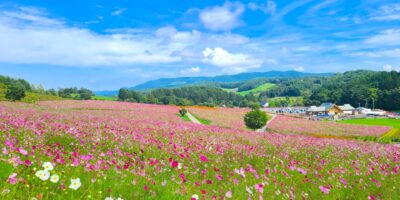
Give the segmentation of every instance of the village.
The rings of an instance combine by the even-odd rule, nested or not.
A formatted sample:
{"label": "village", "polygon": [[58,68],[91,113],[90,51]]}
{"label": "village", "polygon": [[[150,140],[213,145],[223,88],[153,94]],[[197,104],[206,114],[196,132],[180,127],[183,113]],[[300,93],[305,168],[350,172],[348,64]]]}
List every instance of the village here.
{"label": "village", "polygon": [[268,107],[268,104],[263,104],[262,106],[265,111],[269,113],[281,114],[301,117],[310,119],[311,120],[335,120],[363,118],[390,118],[399,119],[400,117],[398,113],[391,112],[379,109],[373,109],[369,108],[361,107],[354,108],[352,105],[348,104],[341,105],[337,105],[333,103],[324,103],[318,106],[303,107],[299,106],[293,107],[286,107],[272,108]]}

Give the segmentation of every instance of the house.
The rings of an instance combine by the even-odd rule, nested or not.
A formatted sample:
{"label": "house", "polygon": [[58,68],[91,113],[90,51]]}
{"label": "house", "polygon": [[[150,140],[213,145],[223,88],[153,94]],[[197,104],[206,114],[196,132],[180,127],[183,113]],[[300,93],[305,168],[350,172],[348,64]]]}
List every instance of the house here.
{"label": "house", "polygon": [[269,103],[267,102],[261,102],[261,106],[262,108],[266,108],[269,107]]}
{"label": "house", "polygon": [[338,106],[343,112],[344,115],[355,115],[357,114],[356,109],[349,104],[345,104],[341,106]]}
{"label": "house", "polygon": [[356,110],[362,114],[369,116],[382,116],[386,115],[387,112],[386,111],[377,109],[373,110],[367,108],[360,107],[356,109]]}
{"label": "house", "polygon": [[307,115],[326,115],[335,116],[339,115],[343,113],[343,110],[338,106],[334,104],[330,103],[324,103],[319,106],[312,106],[307,109],[306,112]]}

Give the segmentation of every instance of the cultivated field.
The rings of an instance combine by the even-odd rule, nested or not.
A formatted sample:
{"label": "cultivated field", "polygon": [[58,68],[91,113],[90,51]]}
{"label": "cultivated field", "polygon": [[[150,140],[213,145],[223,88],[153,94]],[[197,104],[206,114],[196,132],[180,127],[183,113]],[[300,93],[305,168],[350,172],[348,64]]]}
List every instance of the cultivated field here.
{"label": "cultivated field", "polygon": [[249,109],[241,108],[222,108],[214,107],[194,106],[186,107],[186,109],[190,112],[203,119],[207,119],[211,121],[211,125],[228,128],[243,129],[246,127],[244,123],[243,118],[246,113],[250,111]]}
{"label": "cultivated field", "polygon": [[391,127],[400,129],[400,120],[398,119],[391,119],[381,118],[378,118],[374,119],[355,119],[345,120],[339,121],[339,122],[351,124],[358,124],[367,125],[384,126],[391,126]]}
{"label": "cultivated field", "polygon": [[[400,196],[400,146],[351,140],[322,138],[274,133],[263,133],[201,125],[183,121],[177,114],[180,107],[97,101],[59,101],[57,102],[42,102],[38,105],[0,102],[0,140],[2,151],[0,158],[1,179],[0,192],[0,199],[104,199],[108,197],[128,199],[320,199],[395,199]],[[231,120],[227,125],[239,124],[239,120]],[[215,123],[219,117],[210,119]],[[239,111],[235,110],[231,115]]]}
{"label": "cultivated field", "polygon": [[335,136],[344,137],[369,136],[378,137],[386,133],[392,129],[388,126],[369,126],[348,124],[332,122],[320,121],[313,121],[301,118],[291,117],[282,115],[278,115],[270,124],[268,128],[281,133],[294,134],[312,135],[319,136]]}

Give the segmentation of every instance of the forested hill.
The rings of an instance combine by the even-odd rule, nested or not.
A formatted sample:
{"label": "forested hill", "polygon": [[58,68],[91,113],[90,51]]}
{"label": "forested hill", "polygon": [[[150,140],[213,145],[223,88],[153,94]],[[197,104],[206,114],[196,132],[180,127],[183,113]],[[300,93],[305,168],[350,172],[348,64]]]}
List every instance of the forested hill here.
{"label": "forested hill", "polygon": [[156,80],[150,81],[136,86],[129,89],[138,90],[145,90],[159,88],[173,88],[178,87],[189,86],[202,83],[221,83],[242,82],[254,79],[261,78],[288,78],[311,77],[322,77],[334,75],[331,73],[307,73],[295,71],[270,71],[268,72],[262,72],[244,73],[233,75],[226,75],[211,77],[191,77],[169,78],[163,78]]}

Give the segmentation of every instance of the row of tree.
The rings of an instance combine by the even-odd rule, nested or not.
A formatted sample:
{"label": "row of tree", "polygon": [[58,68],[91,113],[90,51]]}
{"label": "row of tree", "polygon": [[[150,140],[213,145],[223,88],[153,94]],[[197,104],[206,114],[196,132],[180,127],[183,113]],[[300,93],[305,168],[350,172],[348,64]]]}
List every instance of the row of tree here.
{"label": "row of tree", "polygon": [[134,91],[123,88],[119,90],[118,99],[121,101],[137,102],[154,104],[177,105],[183,106],[190,105],[218,106],[237,107],[247,107],[250,105],[258,102],[258,99],[252,95],[248,95],[244,97],[238,95],[234,93],[227,92],[219,88],[200,86],[195,86],[191,87],[187,87],[168,89],[157,89],[147,92],[142,92]]}
{"label": "row of tree", "polygon": [[94,94],[91,90],[84,88],[77,89],[76,87],[72,88],[61,88],[57,90],[53,89],[45,90],[43,86],[39,84],[40,85],[34,85],[23,79],[16,79],[9,77],[0,75],[0,100],[8,100],[15,101],[23,99],[26,95],[26,93],[32,93],[36,94],[47,95],[58,96],[58,97],[74,99],[85,100],[91,99]]}

